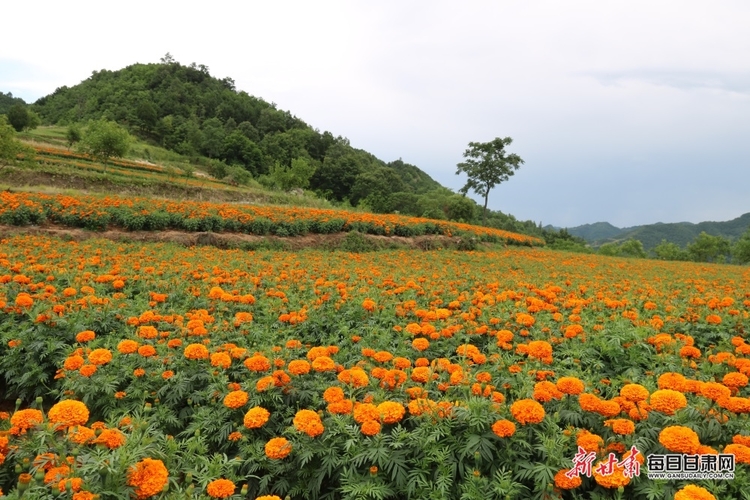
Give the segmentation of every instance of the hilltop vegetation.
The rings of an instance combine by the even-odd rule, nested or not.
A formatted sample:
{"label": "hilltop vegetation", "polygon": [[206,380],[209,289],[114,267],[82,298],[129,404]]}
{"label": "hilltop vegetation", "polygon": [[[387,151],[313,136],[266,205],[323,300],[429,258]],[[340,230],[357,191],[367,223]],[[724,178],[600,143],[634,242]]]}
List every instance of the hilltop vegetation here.
{"label": "hilltop vegetation", "polygon": [[[288,111],[277,109],[276,105],[237,89],[232,78],[214,78],[205,65],[182,65],[167,54],[159,64],[135,64],[117,71],[94,71],[90,78],[72,87],[62,86],[27,108],[41,117],[45,136],[54,135],[58,145],[64,144],[67,129],[84,130],[91,121],[116,121],[138,139],[130,158],[135,160],[158,161],[153,155],[157,149],[179,158],[168,157],[178,170],[203,172],[217,180],[224,180],[232,185],[247,186],[270,193],[302,189],[335,206],[352,207],[377,213],[391,213],[479,224],[480,209],[474,201],[440,185],[421,169],[401,159],[385,161],[366,151],[353,147],[345,137],[316,129]],[[532,221],[522,221],[499,211],[489,211],[484,226],[541,237],[557,232],[544,230]],[[22,138],[37,140],[40,134],[25,132]]]}

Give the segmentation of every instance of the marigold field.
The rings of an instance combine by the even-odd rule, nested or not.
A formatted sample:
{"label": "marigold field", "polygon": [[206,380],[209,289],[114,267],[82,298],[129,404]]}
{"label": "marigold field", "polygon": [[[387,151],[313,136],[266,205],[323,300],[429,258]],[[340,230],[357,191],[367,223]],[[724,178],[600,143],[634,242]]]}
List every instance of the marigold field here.
{"label": "marigold field", "polygon": [[[0,487],[7,498],[92,498],[409,499],[750,499],[750,342],[750,270],[746,267],[618,259],[521,247],[479,251],[279,252],[254,252],[150,243],[129,244],[96,239],[79,242],[18,234],[0,241],[0,372],[5,409],[0,415]],[[734,480],[648,480],[644,463],[640,476],[630,477],[618,466],[611,475],[567,476],[579,447],[596,455],[595,467],[612,453],[624,461],[634,445],[643,457],[653,453],[735,454]],[[29,197],[27,213],[70,214],[63,201]],[[116,212],[83,198],[81,209]]]}

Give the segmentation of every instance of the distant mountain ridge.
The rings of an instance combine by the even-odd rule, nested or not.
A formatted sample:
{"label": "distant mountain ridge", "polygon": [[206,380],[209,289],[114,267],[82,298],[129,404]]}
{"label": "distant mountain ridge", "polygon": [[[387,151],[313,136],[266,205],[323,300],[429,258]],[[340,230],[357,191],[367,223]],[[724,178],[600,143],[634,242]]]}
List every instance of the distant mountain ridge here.
{"label": "distant mountain ridge", "polygon": [[645,250],[651,250],[663,240],[677,244],[684,248],[690,243],[702,232],[715,236],[720,236],[733,240],[740,237],[750,226],[750,212],[729,221],[706,221],[698,223],[683,222],[675,223],[656,223],[625,228],[619,228],[607,222],[600,222],[567,228],[567,232],[574,236],[581,237],[589,244],[596,247],[606,243],[624,241],[630,239],[635,239],[642,242]]}

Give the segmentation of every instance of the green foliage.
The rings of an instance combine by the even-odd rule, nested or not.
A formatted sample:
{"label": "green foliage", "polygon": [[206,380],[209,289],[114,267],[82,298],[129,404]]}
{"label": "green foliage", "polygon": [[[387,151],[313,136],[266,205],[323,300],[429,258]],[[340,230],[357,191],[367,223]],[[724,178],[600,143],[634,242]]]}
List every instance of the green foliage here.
{"label": "green foliage", "polygon": [[25,101],[22,98],[14,97],[11,92],[6,93],[0,92],[0,115],[5,114],[9,111],[10,108],[17,104],[26,105]]}
{"label": "green foliage", "polygon": [[647,255],[641,242],[637,240],[632,239],[618,243],[607,243],[598,248],[598,253],[601,255],[640,258],[646,258]]}
{"label": "green foliage", "polygon": [[304,189],[310,186],[310,181],[315,171],[315,167],[309,163],[305,158],[296,158],[291,161],[291,166],[287,167],[283,166],[277,161],[270,171],[270,176],[275,186],[286,191],[296,188]]}
{"label": "green foliage", "polygon": [[661,243],[654,248],[653,251],[657,259],[661,260],[678,261],[686,261],[690,259],[689,253],[673,242],[669,242],[664,238]]}
{"label": "green foliage", "polygon": [[11,163],[15,162],[18,155],[23,154],[31,154],[33,151],[16,139],[16,134],[14,129],[7,121],[6,117],[0,114],[0,164],[5,163]]}
{"label": "green foliage", "polygon": [[72,123],[67,127],[65,136],[69,148],[81,141],[83,133],[79,124],[77,123]]}
{"label": "green foliage", "polygon": [[702,231],[694,242],[688,245],[687,251],[692,260],[699,262],[724,262],[730,254],[730,244],[728,240],[720,236],[712,236]]}
{"label": "green foliage", "polygon": [[10,108],[7,112],[7,119],[11,126],[18,132],[19,132],[36,128],[41,122],[40,117],[28,108],[25,104],[17,103],[10,107]]}
{"label": "green foliage", "polygon": [[732,256],[735,262],[739,264],[745,264],[750,263],[750,227],[737,241],[736,241],[732,247]]}
{"label": "green foliage", "polygon": [[486,143],[470,142],[469,147],[464,153],[465,161],[458,164],[456,174],[465,173],[468,177],[466,184],[459,191],[465,195],[470,190],[484,198],[483,225],[486,220],[486,215],[489,192],[498,184],[508,180],[524,162],[517,154],[506,154],[505,147],[512,143],[512,137],[501,138],[497,137],[492,141]]}
{"label": "green foliage", "polygon": [[78,146],[79,150],[105,163],[111,158],[116,158],[123,157],[129,150],[132,140],[130,134],[124,129],[112,121],[100,120],[89,122],[84,135]]}

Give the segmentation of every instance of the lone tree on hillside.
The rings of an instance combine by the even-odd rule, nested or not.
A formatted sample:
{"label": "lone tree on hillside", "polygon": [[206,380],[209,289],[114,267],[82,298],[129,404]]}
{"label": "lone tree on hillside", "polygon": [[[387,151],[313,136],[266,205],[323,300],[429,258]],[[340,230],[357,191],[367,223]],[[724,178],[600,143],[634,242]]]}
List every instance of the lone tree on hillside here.
{"label": "lone tree on hillside", "polygon": [[90,155],[96,159],[104,162],[106,172],[108,158],[116,157],[123,157],[129,150],[132,139],[129,133],[124,129],[114,122],[103,120],[91,122],[78,146],[79,150]]}
{"label": "lone tree on hillside", "polygon": [[470,142],[469,147],[464,153],[465,161],[458,164],[456,174],[466,173],[468,177],[467,183],[459,190],[465,196],[470,189],[477,194],[484,197],[484,206],[482,220],[482,224],[486,224],[486,215],[489,193],[492,188],[512,176],[524,161],[517,154],[507,154],[504,148],[512,143],[510,136],[505,138],[496,138],[492,141],[486,143]]}

